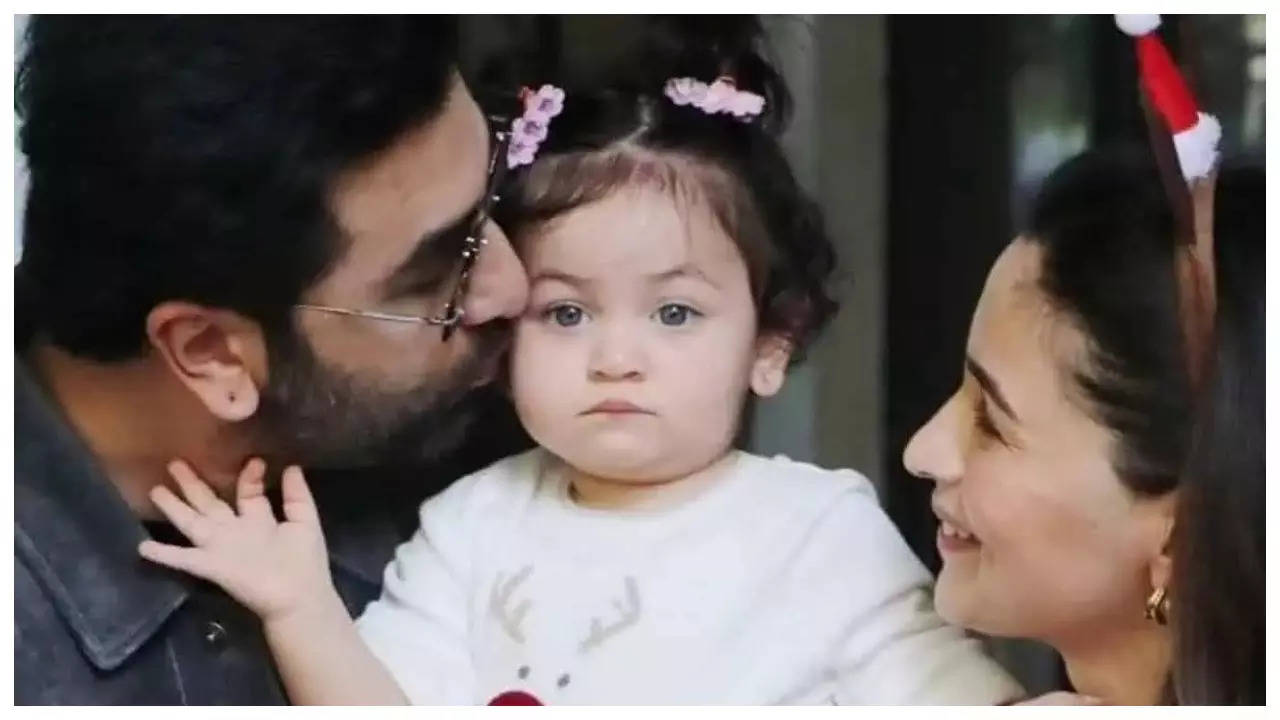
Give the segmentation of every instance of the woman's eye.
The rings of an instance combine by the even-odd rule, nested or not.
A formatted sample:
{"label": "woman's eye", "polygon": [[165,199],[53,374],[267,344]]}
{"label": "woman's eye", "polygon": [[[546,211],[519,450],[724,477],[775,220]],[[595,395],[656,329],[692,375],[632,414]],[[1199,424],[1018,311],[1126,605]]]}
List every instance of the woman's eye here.
{"label": "woman's eye", "polygon": [[1008,445],[1006,439],[995,425],[988,410],[987,409],[985,403],[980,401],[977,406],[975,423],[980,433],[986,437],[994,440],[1003,445]]}
{"label": "woman's eye", "polygon": [[544,311],[543,315],[544,319],[548,320],[562,327],[572,327],[581,323],[584,317],[584,313],[582,309],[573,305],[562,304],[551,307]]}
{"label": "woman's eye", "polygon": [[664,325],[671,326],[681,326],[686,324],[693,317],[700,315],[697,311],[686,305],[678,303],[667,303],[660,307],[656,314],[657,319]]}

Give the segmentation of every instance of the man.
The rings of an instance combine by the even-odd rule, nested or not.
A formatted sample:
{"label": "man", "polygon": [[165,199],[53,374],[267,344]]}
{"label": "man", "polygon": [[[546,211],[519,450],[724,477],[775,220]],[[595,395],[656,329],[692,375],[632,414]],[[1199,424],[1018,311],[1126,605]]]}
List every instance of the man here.
{"label": "man", "polygon": [[[17,703],[160,704],[263,704],[285,702],[255,619],[215,589],[146,563],[135,552],[144,537],[171,535],[147,497],[172,458],[184,458],[227,495],[247,458],[337,468],[432,457],[458,441],[468,424],[469,392],[489,381],[508,339],[507,319],[524,309],[528,281],[505,236],[489,219],[491,169],[505,167],[504,149],[455,71],[456,29],[440,18],[40,18],[31,20],[15,86],[31,180],[17,284],[18,340],[15,385],[15,696]],[[395,536],[367,522],[348,529],[326,516],[335,581],[354,615],[374,596]]]}

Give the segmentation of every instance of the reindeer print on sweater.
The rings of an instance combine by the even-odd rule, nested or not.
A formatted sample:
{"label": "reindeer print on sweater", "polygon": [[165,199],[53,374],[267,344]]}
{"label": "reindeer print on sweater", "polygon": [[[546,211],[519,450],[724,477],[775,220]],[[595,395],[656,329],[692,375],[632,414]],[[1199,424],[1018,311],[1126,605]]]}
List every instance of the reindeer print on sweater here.
{"label": "reindeer print on sweater", "polygon": [[501,685],[501,663],[496,664],[498,687],[505,688],[493,695],[487,705],[541,705],[564,703],[572,694],[575,681],[579,683],[590,677],[589,669],[592,658],[605,644],[616,636],[638,625],[642,609],[639,589],[635,577],[627,576],[622,581],[623,592],[619,597],[610,599],[610,617],[594,616],[579,625],[580,635],[573,635],[571,625],[543,640],[553,640],[546,647],[532,648],[524,624],[537,609],[533,599],[518,594],[535,569],[531,564],[514,573],[498,573],[493,581],[489,602],[489,618],[500,631],[498,639],[511,659],[509,685]]}
{"label": "reindeer print on sweater", "polygon": [[558,459],[534,449],[462,479],[421,507],[419,531],[399,548],[384,574],[383,596],[367,607],[357,624],[363,638],[413,704],[588,705],[994,703],[1015,698],[1021,689],[962,632],[945,624],[932,609],[929,575],[879,508],[870,482],[855,473],[744,454],[720,482],[682,505],[653,512],[602,511],[575,505]]}

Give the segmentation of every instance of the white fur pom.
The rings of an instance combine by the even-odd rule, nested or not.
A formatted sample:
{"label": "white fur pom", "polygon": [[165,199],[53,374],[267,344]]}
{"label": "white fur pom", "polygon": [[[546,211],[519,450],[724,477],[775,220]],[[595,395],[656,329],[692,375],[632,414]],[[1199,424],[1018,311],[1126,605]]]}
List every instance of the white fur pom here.
{"label": "white fur pom", "polygon": [[1118,14],[1114,16],[1117,27],[1129,36],[1138,37],[1151,33],[1160,26],[1160,15],[1124,14]]}
{"label": "white fur pom", "polygon": [[1217,148],[1221,135],[1221,126],[1214,116],[1198,112],[1198,121],[1194,126],[1173,136],[1175,147],[1184,176],[1189,181],[1204,177],[1211,171],[1217,162],[1218,154]]}

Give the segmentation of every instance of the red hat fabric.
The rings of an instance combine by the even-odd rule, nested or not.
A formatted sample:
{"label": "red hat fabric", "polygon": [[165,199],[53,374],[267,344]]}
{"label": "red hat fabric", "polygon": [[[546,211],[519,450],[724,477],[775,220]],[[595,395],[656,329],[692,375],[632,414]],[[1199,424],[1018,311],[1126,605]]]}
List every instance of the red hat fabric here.
{"label": "red hat fabric", "polygon": [[1134,38],[1142,84],[1145,93],[1166,124],[1172,136],[1184,177],[1188,181],[1207,176],[1217,163],[1217,146],[1221,136],[1221,128],[1216,118],[1200,111],[1185,80],[1156,31],[1160,24],[1159,15],[1116,15],[1116,24],[1124,32]]}

